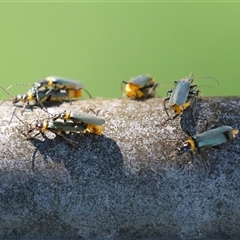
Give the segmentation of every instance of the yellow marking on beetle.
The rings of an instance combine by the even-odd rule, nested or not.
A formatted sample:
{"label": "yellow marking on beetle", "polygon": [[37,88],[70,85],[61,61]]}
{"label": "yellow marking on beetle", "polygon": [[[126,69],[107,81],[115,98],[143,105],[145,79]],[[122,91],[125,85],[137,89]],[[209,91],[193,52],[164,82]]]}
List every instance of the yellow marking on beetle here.
{"label": "yellow marking on beetle", "polygon": [[71,112],[70,111],[66,111],[65,115],[64,115],[63,119],[70,119],[70,116]]}
{"label": "yellow marking on beetle", "polygon": [[171,107],[173,108],[175,113],[179,115],[181,115],[183,111],[184,110],[190,106],[191,105],[191,101],[187,101],[189,102],[185,102],[182,106],[175,104]]}
{"label": "yellow marking on beetle", "polygon": [[36,99],[33,95],[31,91],[27,92],[27,99],[26,100],[30,101],[31,100],[35,100]]}
{"label": "yellow marking on beetle", "polygon": [[189,102],[185,102],[183,105],[183,110],[185,110],[187,108],[191,105],[191,101],[187,101]]}
{"label": "yellow marking on beetle", "polygon": [[153,77],[150,81],[150,83],[154,84],[155,83],[155,79]]}
{"label": "yellow marking on beetle", "polygon": [[87,124],[87,131],[89,131],[89,132],[94,134],[99,135],[103,132],[104,128],[103,126],[99,125]]}
{"label": "yellow marking on beetle", "polygon": [[196,147],[195,142],[191,139],[187,139],[185,142],[189,144],[191,148],[191,151],[194,151]]}
{"label": "yellow marking on beetle", "polygon": [[128,83],[125,88],[126,94],[129,98],[140,98],[144,96],[143,92],[139,90],[139,86],[136,85],[132,83]]}
{"label": "yellow marking on beetle", "polygon": [[48,77],[45,79],[48,81],[47,86],[53,86],[53,82],[52,78]]}
{"label": "yellow marking on beetle", "polygon": [[41,130],[44,131],[46,130],[48,126],[48,122],[46,121],[43,122],[43,128],[42,126]]}
{"label": "yellow marking on beetle", "polygon": [[181,106],[176,104],[175,103],[172,107],[175,113],[179,115],[181,115],[183,111],[183,106]]}
{"label": "yellow marking on beetle", "polygon": [[238,129],[234,129],[232,130],[231,130],[233,138],[235,138],[239,132],[239,130]]}
{"label": "yellow marking on beetle", "polygon": [[68,91],[67,89],[68,96],[70,99],[73,98],[78,98],[82,97],[82,89],[69,89]]}
{"label": "yellow marking on beetle", "polygon": [[[77,98],[83,97],[82,96],[82,89],[69,89],[67,90],[66,91],[66,96],[58,97],[53,95],[50,100],[51,102],[58,101],[56,102],[61,101],[66,101],[70,99],[73,100]],[[43,102],[44,100],[45,102],[47,98],[45,99],[40,100]]]}

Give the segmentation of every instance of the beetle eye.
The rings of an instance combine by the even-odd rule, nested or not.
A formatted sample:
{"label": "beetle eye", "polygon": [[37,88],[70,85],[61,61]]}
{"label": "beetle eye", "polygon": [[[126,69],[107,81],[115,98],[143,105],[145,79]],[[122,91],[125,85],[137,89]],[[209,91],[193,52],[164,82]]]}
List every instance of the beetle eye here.
{"label": "beetle eye", "polygon": [[182,154],[188,151],[188,147],[184,146],[180,148],[177,148],[178,152],[178,154]]}
{"label": "beetle eye", "polygon": [[184,142],[182,146],[182,147],[177,148],[178,154],[182,154],[189,151],[190,149],[189,143],[188,142]]}
{"label": "beetle eye", "polygon": [[43,123],[39,121],[36,121],[35,126],[35,128],[39,130],[40,129],[43,127]]}

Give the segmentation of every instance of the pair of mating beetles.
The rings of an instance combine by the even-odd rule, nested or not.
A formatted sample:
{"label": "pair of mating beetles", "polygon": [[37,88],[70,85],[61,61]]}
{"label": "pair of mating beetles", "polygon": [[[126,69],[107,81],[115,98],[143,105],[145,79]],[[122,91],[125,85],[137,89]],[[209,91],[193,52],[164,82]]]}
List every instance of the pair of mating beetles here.
{"label": "pair of mating beetles", "polygon": [[[26,135],[28,140],[34,138],[41,133],[43,135],[45,131],[49,131],[54,133],[60,135],[72,144],[76,143],[71,140],[67,138],[62,134],[66,132],[77,133],[87,132],[99,135],[103,132],[103,125],[106,121],[104,119],[97,116],[99,111],[96,114],[92,109],[88,109],[88,111],[86,112],[64,111],[58,114],[52,115],[54,116],[49,120],[40,121],[42,120],[37,120],[33,122],[28,130]],[[33,136],[30,134],[35,131],[38,132]],[[93,114],[88,113],[92,110]]]}
{"label": "pair of mating beetles", "polygon": [[[174,119],[182,114],[184,110],[192,105],[196,101],[198,97],[200,92],[197,88],[197,85],[192,85],[193,81],[193,75],[194,74],[190,73],[189,77],[179,80],[174,82],[175,87],[166,93],[171,95],[163,100],[163,107],[168,117],[164,124],[168,121]],[[234,129],[229,126],[221,126],[214,129],[207,130],[200,134],[190,137],[184,141],[182,146],[177,149],[178,154],[182,154],[190,151],[191,156],[191,160],[193,163],[193,152],[196,150],[200,151],[201,148],[214,147],[218,146],[231,140],[235,138],[240,130]],[[125,90],[126,96],[132,99],[140,99],[147,98],[155,96],[156,88],[158,85],[152,77],[148,75],[142,75],[132,79],[128,82],[123,81],[126,85]],[[170,107],[174,110],[175,114],[173,117],[170,117],[166,106],[166,102],[169,102]],[[218,84],[218,79],[212,78],[216,80]],[[207,78],[211,78],[213,77],[204,77]]]}
{"label": "pair of mating beetles", "polygon": [[[56,76],[50,76],[46,78],[34,83],[33,86],[27,93],[18,95],[14,97],[9,94],[8,89],[14,85],[9,86],[6,90],[0,86],[9,96],[13,97],[12,102],[14,104],[20,101],[24,103],[22,111],[22,114],[30,101],[34,101],[42,107],[44,108],[43,102],[68,101],[75,100],[82,96],[82,90],[85,90],[91,99],[91,94],[85,89],[83,83],[78,81]],[[19,84],[22,85],[24,84]]]}

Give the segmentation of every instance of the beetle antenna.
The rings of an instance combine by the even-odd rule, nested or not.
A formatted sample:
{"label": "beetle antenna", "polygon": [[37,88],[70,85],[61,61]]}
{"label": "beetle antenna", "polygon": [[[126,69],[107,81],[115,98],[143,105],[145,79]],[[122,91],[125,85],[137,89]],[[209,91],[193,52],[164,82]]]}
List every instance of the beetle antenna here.
{"label": "beetle antenna", "polygon": [[[8,94],[6,95],[8,95],[12,98],[14,98],[14,96],[10,94],[7,90],[8,88],[7,89],[3,88],[0,84],[0,88],[6,93]],[[5,101],[5,100],[4,99],[4,101]],[[2,104],[2,103],[1,102],[1,104]]]}
{"label": "beetle antenna", "polygon": [[215,80],[219,86],[219,82],[218,79],[215,78],[210,76],[201,76],[199,77],[195,77],[194,79],[208,78],[211,79]]}
{"label": "beetle antenna", "polygon": [[15,116],[16,107],[15,107],[10,120],[9,123],[9,125],[12,121],[14,115]]}
{"label": "beetle antenna", "polygon": [[13,116],[17,118],[22,124],[28,127],[29,127],[29,124],[28,124],[18,117],[15,113],[16,108],[15,108],[12,114],[12,116],[11,121],[13,117]]}
{"label": "beetle antenna", "polygon": [[8,86],[6,90],[7,90],[14,86],[21,86],[25,85],[29,86],[33,84],[23,83],[16,83],[18,84],[13,84],[9,86]]}
{"label": "beetle antenna", "polygon": [[92,98],[91,94],[84,88],[82,89],[88,94],[89,98]]}

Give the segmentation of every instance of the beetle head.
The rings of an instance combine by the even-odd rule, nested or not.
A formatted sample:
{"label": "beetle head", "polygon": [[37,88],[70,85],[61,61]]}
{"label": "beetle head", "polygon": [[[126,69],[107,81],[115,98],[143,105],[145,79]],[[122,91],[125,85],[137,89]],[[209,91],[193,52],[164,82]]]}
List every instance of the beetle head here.
{"label": "beetle head", "polygon": [[178,147],[177,150],[179,155],[189,151],[190,149],[189,143],[185,142],[184,142],[182,146],[183,147]]}

